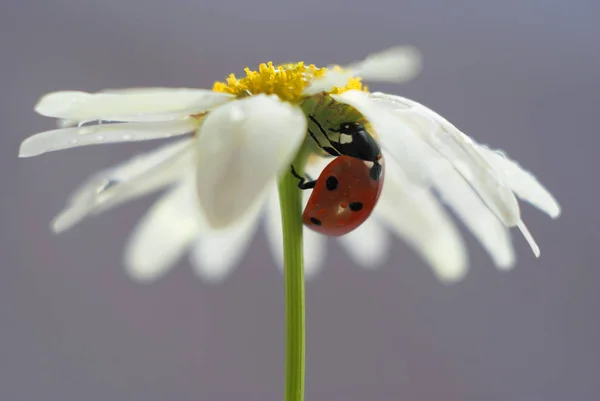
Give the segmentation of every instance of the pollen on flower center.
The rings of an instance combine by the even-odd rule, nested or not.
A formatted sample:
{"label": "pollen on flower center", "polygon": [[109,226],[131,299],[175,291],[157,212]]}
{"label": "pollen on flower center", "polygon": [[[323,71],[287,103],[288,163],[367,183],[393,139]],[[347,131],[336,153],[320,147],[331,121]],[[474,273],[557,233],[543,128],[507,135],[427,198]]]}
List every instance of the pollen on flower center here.
{"label": "pollen on flower center", "polygon": [[[295,103],[299,102],[304,96],[303,91],[308,84],[315,78],[323,77],[327,73],[327,68],[319,68],[312,64],[307,66],[302,62],[278,65],[276,66],[271,62],[259,64],[258,72],[245,67],[246,77],[237,78],[234,74],[230,74],[225,82],[215,82],[213,86],[214,91],[232,94],[239,98],[260,94],[274,94],[283,100]],[[348,80],[346,86],[333,88],[329,93],[338,94],[351,89],[360,90],[366,90],[359,78],[353,77]]]}

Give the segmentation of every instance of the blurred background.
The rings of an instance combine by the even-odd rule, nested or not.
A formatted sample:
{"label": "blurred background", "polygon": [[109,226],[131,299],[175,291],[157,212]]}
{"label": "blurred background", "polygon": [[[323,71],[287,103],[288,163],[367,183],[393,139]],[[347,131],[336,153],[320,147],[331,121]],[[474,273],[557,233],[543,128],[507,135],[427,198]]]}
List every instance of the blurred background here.
{"label": "blurred background", "polygon": [[563,215],[556,222],[525,204],[523,214],[543,253],[537,261],[518,232],[513,235],[519,262],[513,273],[497,272],[486,254],[465,230],[473,265],[465,281],[454,286],[441,285],[414,251],[398,239],[386,266],[372,273],[362,270],[331,240],[325,268],[307,287],[307,401],[424,400],[596,401],[600,399],[600,310],[598,249],[600,245],[600,219],[597,212],[600,133],[598,119],[600,100],[600,4],[597,0],[549,1],[538,0],[478,1],[371,0],[360,2],[307,0],[285,4],[272,0],[102,0],[5,0],[0,4],[1,104],[0,168],[2,225],[0,233],[0,401],[94,401],[281,400],[283,395],[284,339],[283,278],[269,254],[264,234],[257,235],[242,265],[221,285],[209,285],[197,280],[186,259],[165,277],[151,285],[137,284],[124,273],[120,255],[128,234],[156,196],[145,198],[83,223],[61,236],[52,236],[48,223],[63,206],[69,193],[91,174],[158,145],[154,142],[87,147],[19,161],[18,144],[27,136],[54,127],[54,121],[35,115],[32,109],[40,94],[64,88],[89,91],[132,86],[171,86],[210,87],[213,81],[263,61],[286,62],[300,59],[320,65],[349,62],[392,45],[418,45],[424,56],[423,74],[408,84],[370,86],[416,99],[435,109],[476,140],[502,149],[539,177],[563,205]]}

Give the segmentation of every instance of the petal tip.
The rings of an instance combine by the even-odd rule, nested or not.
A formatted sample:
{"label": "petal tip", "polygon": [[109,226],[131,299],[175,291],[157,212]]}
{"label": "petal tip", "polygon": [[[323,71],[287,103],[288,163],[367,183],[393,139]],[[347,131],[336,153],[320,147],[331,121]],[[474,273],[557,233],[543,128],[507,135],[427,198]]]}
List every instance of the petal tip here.
{"label": "petal tip", "polygon": [[523,221],[521,219],[517,225],[517,226],[526,240],[532,250],[532,251],[536,258],[539,258],[540,254],[540,249],[538,245],[532,235]]}
{"label": "petal tip", "polygon": [[158,277],[155,273],[149,273],[148,269],[142,266],[126,262],[125,265],[125,269],[127,274],[131,279],[140,284],[150,284],[156,281]]}
{"label": "petal tip", "polygon": [[213,285],[221,284],[232,272],[226,271],[228,272],[221,272],[214,269],[213,270],[209,269],[204,269],[200,267],[193,263],[193,271],[197,278],[198,278],[204,282]]}
{"label": "petal tip", "polygon": [[50,223],[50,227],[53,233],[56,234],[61,234],[67,231],[72,225],[67,220],[64,215],[59,215]]}
{"label": "petal tip", "polygon": [[356,75],[361,76],[366,80],[378,80],[399,83],[405,82],[411,80],[418,75],[421,70],[421,54],[414,46],[397,46],[369,56],[362,62],[357,65]]}
{"label": "petal tip", "polygon": [[514,257],[511,258],[508,258],[504,260],[497,260],[496,259],[495,264],[498,270],[503,271],[509,271],[514,269],[516,263]]}
{"label": "petal tip", "polygon": [[445,284],[451,285],[457,283],[461,281],[466,277],[468,270],[468,262],[466,258],[464,258],[451,266],[447,264],[439,264],[435,265],[433,270],[436,277],[439,281]]}
{"label": "petal tip", "polygon": [[169,269],[161,269],[156,267],[152,261],[147,258],[147,255],[140,254],[140,249],[135,246],[134,247],[131,242],[126,247],[122,259],[124,268],[128,276],[136,282],[145,284],[152,283],[165,274],[166,274]]}
{"label": "petal tip", "polygon": [[59,91],[57,92],[53,92],[45,95],[40,98],[34,107],[35,112],[41,115],[49,117],[57,117],[63,114],[67,110],[69,105],[81,99],[82,96],[89,95],[85,92],[77,91]]}
{"label": "petal tip", "polygon": [[448,276],[440,275],[436,273],[435,275],[439,282],[440,282],[445,285],[450,286],[455,285],[463,281],[466,276],[466,271],[463,273],[461,273],[455,276]]}
{"label": "petal tip", "polygon": [[87,210],[80,208],[76,207],[72,205],[65,209],[55,216],[50,225],[52,231],[56,234],[62,234],[70,229],[83,219],[86,215]]}
{"label": "petal tip", "polygon": [[34,150],[31,145],[31,140],[30,142],[29,138],[24,140],[21,144],[19,148],[18,157],[21,158],[27,158],[39,155],[43,153],[44,152],[36,151]]}

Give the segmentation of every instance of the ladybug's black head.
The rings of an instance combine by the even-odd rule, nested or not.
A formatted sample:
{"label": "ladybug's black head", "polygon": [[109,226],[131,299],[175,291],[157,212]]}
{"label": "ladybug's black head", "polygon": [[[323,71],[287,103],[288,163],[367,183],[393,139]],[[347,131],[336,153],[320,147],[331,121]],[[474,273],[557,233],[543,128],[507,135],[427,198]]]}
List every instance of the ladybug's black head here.
{"label": "ladybug's black head", "polygon": [[338,140],[331,142],[332,146],[341,154],[357,158],[362,160],[376,162],[380,157],[381,151],[379,145],[375,140],[366,130],[363,124],[352,122],[343,123],[337,128],[330,129],[330,131],[338,133]]}

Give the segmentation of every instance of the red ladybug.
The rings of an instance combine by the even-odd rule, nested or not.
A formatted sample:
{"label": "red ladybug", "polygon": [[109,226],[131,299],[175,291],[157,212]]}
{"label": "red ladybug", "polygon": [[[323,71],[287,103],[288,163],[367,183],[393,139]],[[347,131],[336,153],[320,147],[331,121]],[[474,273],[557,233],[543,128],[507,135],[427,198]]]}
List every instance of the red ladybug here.
{"label": "red ladybug", "polygon": [[365,161],[351,156],[341,155],[332,160],[323,170],[316,181],[306,182],[305,178],[298,175],[292,167],[292,172],[300,181],[298,186],[301,190],[314,188],[303,213],[303,223],[313,230],[328,236],[339,236],[349,233],[361,225],[371,214],[377,202],[383,186],[384,171],[383,160],[381,156],[375,162]]}

